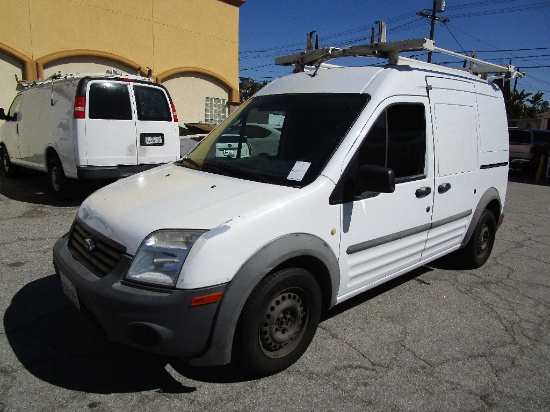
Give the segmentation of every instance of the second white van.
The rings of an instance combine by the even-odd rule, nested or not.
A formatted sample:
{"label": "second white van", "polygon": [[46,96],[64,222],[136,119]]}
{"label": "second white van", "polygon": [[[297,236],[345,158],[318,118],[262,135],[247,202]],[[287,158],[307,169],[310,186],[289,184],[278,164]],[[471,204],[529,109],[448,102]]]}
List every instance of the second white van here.
{"label": "second white van", "polygon": [[16,96],[7,114],[0,107],[0,119],[6,120],[0,130],[0,170],[3,176],[10,177],[15,175],[19,166],[47,172],[54,195],[59,198],[67,195],[67,179],[116,179],[140,172],[155,166],[177,160],[180,156],[178,118],[168,91],[148,78],[128,75],[93,74],[89,75],[57,75],[48,80],[29,85]]}

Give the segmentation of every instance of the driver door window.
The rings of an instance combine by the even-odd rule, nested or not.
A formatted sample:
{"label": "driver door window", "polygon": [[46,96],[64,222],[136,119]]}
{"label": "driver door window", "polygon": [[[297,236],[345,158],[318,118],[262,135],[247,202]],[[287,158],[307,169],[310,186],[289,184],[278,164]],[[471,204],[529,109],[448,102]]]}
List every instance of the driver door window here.
{"label": "driver door window", "polygon": [[367,164],[387,167],[394,170],[396,183],[425,177],[426,130],[425,109],[423,104],[396,104],[388,107],[379,116],[366,137],[359,151],[359,166]]}

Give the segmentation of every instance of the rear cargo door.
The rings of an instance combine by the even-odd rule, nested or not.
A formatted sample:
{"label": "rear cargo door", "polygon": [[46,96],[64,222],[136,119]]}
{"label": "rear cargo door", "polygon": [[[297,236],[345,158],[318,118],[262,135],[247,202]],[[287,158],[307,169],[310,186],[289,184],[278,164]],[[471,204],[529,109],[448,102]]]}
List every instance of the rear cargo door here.
{"label": "rear cargo door", "polygon": [[179,159],[180,155],[179,132],[177,123],[173,121],[172,111],[168,94],[163,88],[152,85],[134,83],[133,88],[136,111],[137,151],[137,158],[138,164],[157,164],[171,162]]}
{"label": "rear cargo door", "polygon": [[129,83],[109,80],[95,80],[90,82],[87,92],[88,112],[86,119],[85,135],[87,160],[89,166],[137,165],[137,155],[136,127],[133,114],[131,95],[131,87]]}

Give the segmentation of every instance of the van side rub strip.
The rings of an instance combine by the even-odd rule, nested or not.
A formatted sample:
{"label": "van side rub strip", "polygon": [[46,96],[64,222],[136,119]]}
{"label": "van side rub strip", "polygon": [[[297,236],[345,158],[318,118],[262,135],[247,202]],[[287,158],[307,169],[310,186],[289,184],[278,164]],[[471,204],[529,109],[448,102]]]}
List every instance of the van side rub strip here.
{"label": "van side rub strip", "polygon": [[426,231],[450,223],[454,221],[459,220],[472,214],[472,210],[469,210],[462,213],[428,224],[423,225],[410,229],[386,236],[364,242],[347,247],[346,253],[349,255],[369,249],[378,246]]}

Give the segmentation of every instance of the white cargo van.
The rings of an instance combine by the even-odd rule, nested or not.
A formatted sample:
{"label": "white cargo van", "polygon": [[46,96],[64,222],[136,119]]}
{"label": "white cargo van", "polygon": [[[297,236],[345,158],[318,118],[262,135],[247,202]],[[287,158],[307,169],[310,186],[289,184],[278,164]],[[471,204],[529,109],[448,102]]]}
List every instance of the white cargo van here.
{"label": "white cargo van", "polygon": [[[303,354],[314,336],[322,312],[365,291],[449,253],[456,252],[465,266],[479,267],[488,260],[502,215],[506,193],[508,166],[508,138],[504,104],[500,89],[477,74],[401,58],[397,53],[401,50],[434,49],[433,42],[423,39],[408,43],[387,43],[364,46],[364,51],[388,56],[391,63],[385,66],[330,68],[302,72],[304,63],[316,65],[336,53],[334,49],[315,50],[286,58],[282,63],[296,63],[297,73],[273,81],[243,105],[182,160],[120,181],[95,192],[81,205],[71,229],[54,247],[54,265],[67,295],[82,312],[94,319],[111,339],[142,349],[189,359],[193,365],[219,365],[235,361],[259,375],[272,374],[289,366]],[[232,148],[219,146],[229,138]],[[340,48],[348,55],[359,51]]]}
{"label": "white cargo van", "polygon": [[115,179],[148,169],[157,165],[174,161],[179,158],[179,136],[176,112],[166,88],[152,83],[151,79],[138,76],[102,74],[78,75],[63,75],[59,74],[47,80],[29,85],[16,96],[7,114],[0,108],[0,119],[4,119],[0,132],[0,170],[5,177],[14,176],[17,167],[25,167],[49,173],[51,186],[55,196],[62,197],[67,194],[67,179]]}

